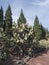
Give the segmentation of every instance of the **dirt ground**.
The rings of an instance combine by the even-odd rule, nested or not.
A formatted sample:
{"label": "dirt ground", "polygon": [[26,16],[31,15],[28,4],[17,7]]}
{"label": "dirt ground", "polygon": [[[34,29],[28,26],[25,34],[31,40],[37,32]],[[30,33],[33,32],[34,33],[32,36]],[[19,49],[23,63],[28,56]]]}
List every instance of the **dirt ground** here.
{"label": "dirt ground", "polygon": [[[27,63],[27,64],[32,65],[49,65],[49,51],[46,52],[48,53],[41,53],[43,54],[36,56],[38,57],[32,57]],[[1,64],[0,65],[18,65],[16,64],[15,64],[16,59],[13,58],[12,60],[8,60],[8,61]],[[15,61],[13,61],[14,59]]]}
{"label": "dirt ground", "polygon": [[27,63],[27,64],[32,65],[49,65],[49,50],[47,53],[43,53],[43,54],[38,56],[34,58],[31,58]]}

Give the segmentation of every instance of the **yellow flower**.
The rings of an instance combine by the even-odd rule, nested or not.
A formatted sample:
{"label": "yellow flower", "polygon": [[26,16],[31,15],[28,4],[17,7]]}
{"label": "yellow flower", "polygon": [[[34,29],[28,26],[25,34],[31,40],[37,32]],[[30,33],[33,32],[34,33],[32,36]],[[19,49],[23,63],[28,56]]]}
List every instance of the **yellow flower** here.
{"label": "yellow flower", "polygon": [[14,38],[16,35],[16,33],[14,33]]}
{"label": "yellow flower", "polygon": [[18,25],[16,25],[16,28],[18,28]]}
{"label": "yellow flower", "polygon": [[18,36],[19,38],[19,33]]}
{"label": "yellow flower", "polygon": [[15,29],[15,26],[12,26],[13,29]]}
{"label": "yellow flower", "polygon": [[19,42],[18,38],[17,40],[17,44]]}
{"label": "yellow flower", "polygon": [[13,37],[10,39],[13,40]]}
{"label": "yellow flower", "polygon": [[21,35],[24,36],[24,33]]}
{"label": "yellow flower", "polygon": [[26,27],[24,26],[26,25],[22,24],[23,29]]}
{"label": "yellow flower", "polygon": [[23,41],[20,37],[20,42],[23,43]]}
{"label": "yellow flower", "polygon": [[23,30],[24,29],[21,29],[21,33]]}
{"label": "yellow flower", "polygon": [[30,32],[28,35],[30,36]]}
{"label": "yellow flower", "polygon": [[26,35],[24,39],[27,40],[27,36]]}

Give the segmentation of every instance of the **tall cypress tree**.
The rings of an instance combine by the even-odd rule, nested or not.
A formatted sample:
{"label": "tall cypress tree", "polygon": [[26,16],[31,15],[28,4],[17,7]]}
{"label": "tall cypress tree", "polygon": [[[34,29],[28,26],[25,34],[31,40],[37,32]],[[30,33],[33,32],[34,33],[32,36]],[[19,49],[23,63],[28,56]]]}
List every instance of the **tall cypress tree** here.
{"label": "tall cypress tree", "polygon": [[3,10],[1,6],[0,11],[0,27],[3,27]]}
{"label": "tall cypress tree", "polygon": [[18,20],[18,24],[26,23],[26,19],[23,13],[23,12],[22,8],[21,11],[20,16]]}
{"label": "tall cypress tree", "polygon": [[5,29],[7,32],[11,30],[10,29],[12,28],[12,16],[11,9],[10,5],[9,5],[6,11],[5,18]]}
{"label": "tall cypress tree", "polygon": [[47,38],[45,37],[46,35],[46,29],[42,26],[44,25],[40,24],[42,32],[42,39],[43,39]]}
{"label": "tall cypress tree", "polygon": [[36,16],[34,23],[33,32],[34,30],[34,37],[38,40],[42,39],[41,38],[42,33],[40,24],[39,23],[38,17]]}

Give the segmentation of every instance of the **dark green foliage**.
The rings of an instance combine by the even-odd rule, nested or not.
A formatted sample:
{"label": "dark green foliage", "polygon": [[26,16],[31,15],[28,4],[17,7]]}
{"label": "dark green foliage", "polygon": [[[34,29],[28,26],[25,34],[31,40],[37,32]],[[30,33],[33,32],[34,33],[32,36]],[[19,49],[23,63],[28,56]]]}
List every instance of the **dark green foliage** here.
{"label": "dark green foliage", "polygon": [[[22,50],[22,54],[24,57],[24,55],[29,53],[27,52],[33,41],[33,31],[32,27],[30,27],[26,24],[22,23],[19,27],[19,25],[16,25],[16,28],[13,29],[13,38],[16,44],[15,47],[17,44],[20,49],[21,52]],[[21,53],[20,52],[20,54],[21,54]]]}
{"label": "dark green foliage", "polygon": [[[15,23],[12,24],[12,16],[11,9],[10,5],[9,5],[6,11],[5,15],[4,24],[3,21],[3,11],[1,6],[0,13],[0,60],[4,58],[4,59],[8,57],[14,55],[12,56],[16,55],[22,57],[27,56],[25,55],[32,56],[42,51],[44,50],[42,49],[46,50],[44,49],[47,48],[48,44],[49,46],[49,43],[47,42],[45,42],[44,41],[46,40],[41,41],[41,43],[43,43],[43,41],[44,43],[44,45],[41,44],[41,46],[39,41],[42,39],[45,39],[45,36],[49,37],[49,32],[40,24],[37,15],[34,22],[34,27],[33,28],[25,23],[27,22],[25,17],[23,13],[23,10],[21,10],[20,16],[18,20],[18,23],[17,24]],[[3,27],[4,31],[3,33],[3,31],[1,27]],[[45,43],[48,43],[47,47],[45,44]],[[4,55],[5,53],[5,57]],[[11,36],[12,35],[14,36]]]}
{"label": "dark green foliage", "polygon": [[7,55],[6,54],[6,50],[4,37],[4,33],[2,32],[0,32],[0,63],[2,59],[3,60],[6,60]]}
{"label": "dark green foliage", "polygon": [[36,16],[34,23],[33,31],[34,33],[34,37],[39,40],[41,39],[42,31],[41,32],[41,27],[39,23],[38,17]]}
{"label": "dark green foliage", "polygon": [[3,31],[5,31],[5,21],[4,19],[3,27]]}
{"label": "dark green foliage", "polygon": [[10,31],[10,30],[12,27],[12,16],[11,9],[10,5],[9,5],[6,11],[5,18],[5,29],[6,31]]}
{"label": "dark green foliage", "polygon": [[48,29],[45,29],[45,34],[46,32],[45,37],[47,40],[49,37],[49,33]]}
{"label": "dark green foliage", "polygon": [[35,56],[37,55],[38,52],[39,54],[40,50],[40,46],[38,40],[37,40],[33,42],[32,47],[32,55]]}
{"label": "dark green foliage", "polygon": [[4,28],[6,35],[8,35],[10,38],[12,35],[12,16],[11,9],[10,5],[9,5],[6,11],[5,16],[4,24]]}
{"label": "dark green foliage", "polygon": [[23,10],[21,8],[20,18],[19,16],[18,23],[19,25],[23,23],[26,23],[26,19],[23,13]]}
{"label": "dark green foliage", "polygon": [[43,24],[40,24],[42,33],[42,39],[43,39],[47,38],[45,37],[46,35],[46,29],[41,25]]}
{"label": "dark green foliage", "polygon": [[0,27],[3,27],[3,10],[1,6],[0,11]]}

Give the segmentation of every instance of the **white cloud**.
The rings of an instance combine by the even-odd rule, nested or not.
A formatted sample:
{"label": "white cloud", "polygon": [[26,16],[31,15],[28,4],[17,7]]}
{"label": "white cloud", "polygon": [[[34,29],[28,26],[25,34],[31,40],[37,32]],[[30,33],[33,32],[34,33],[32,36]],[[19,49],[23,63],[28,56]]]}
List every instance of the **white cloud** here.
{"label": "white cloud", "polygon": [[[17,22],[18,17],[19,19],[20,11],[21,11],[21,8],[23,9],[24,14],[27,20],[27,23],[29,23],[29,25],[32,25],[32,26],[34,25],[34,20],[36,15],[39,17],[39,20],[43,25],[44,26],[48,28],[49,27],[49,23],[48,23],[49,21],[48,15],[49,15],[49,7],[48,6],[49,5],[49,0],[36,0],[36,1],[34,1],[32,0],[32,2],[30,2],[28,1],[27,3],[26,2],[22,3],[22,2],[19,2],[19,0],[16,2],[16,0],[12,3],[11,7],[12,7],[12,13],[13,13],[13,16],[12,17],[13,17],[13,21]],[[32,5],[35,5],[35,6],[32,6]],[[29,2],[29,4],[28,3]],[[36,7],[37,6],[37,7]]]}
{"label": "white cloud", "polygon": [[45,6],[49,4],[49,0],[44,0],[46,1],[40,1],[32,2],[33,5]]}

